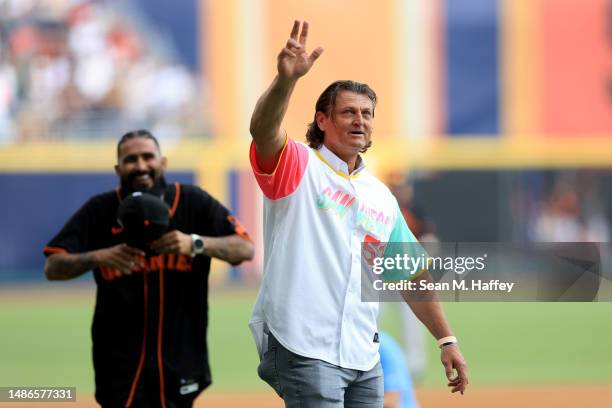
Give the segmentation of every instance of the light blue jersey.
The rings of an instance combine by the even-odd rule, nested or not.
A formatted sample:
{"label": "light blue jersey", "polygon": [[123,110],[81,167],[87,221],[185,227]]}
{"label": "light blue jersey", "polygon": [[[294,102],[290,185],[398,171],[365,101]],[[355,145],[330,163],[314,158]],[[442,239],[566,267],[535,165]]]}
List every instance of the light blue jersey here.
{"label": "light blue jersey", "polygon": [[399,408],[419,408],[415,398],[411,376],[405,362],[405,355],[400,347],[393,337],[381,331],[380,336],[380,345],[379,350],[384,377],[384,392],[393,391],[400,391],[400,399]]}

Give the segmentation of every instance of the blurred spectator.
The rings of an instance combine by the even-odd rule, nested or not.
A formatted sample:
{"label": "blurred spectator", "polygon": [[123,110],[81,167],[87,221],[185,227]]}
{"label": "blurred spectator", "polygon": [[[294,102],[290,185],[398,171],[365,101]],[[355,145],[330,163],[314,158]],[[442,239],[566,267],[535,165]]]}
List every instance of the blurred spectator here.
{"label": "blurred spectator", "polygon": [[405,173],[394,173],[387,175],[387,184],[399,203],[400,209],[410,229],[418,240],[422,242],[437,242],[438,238],[435,233],[435,225],[430,218],[426,216],[426,211],[414,201],[414,189],[412,184]]}
{"label": "blurred spectator", "polygon": [[55,138],[88,138],[113,136],[120,127],[149,127],[163,139],[175,140],[184,135],[186,126],[203,125],[196,119],[202,117],[198,104],[202,99],[198,96],[196,76],[186,68],[177,64],[168,57],[169,51],[156,45],[153,35],[138,28],[137,17],[118,9],[120,2],[89,0],[0,0],[0,145],[32,139]]}
{"label": "blurred spectator", "polygon": [[532,224],[534,227],[531,233],[532,240],[544,242],[609,242],[609,224],[602,207],[599,190],[595,175],[587,173],[579,173],[571,177],[557,177],[549,195],[543,203]]}
{"label": "blurred spectator", "polygon": [[[9,142],[13,133],[12,115],[15,108],[17,95],[17,74],[14,66],[2,57],[6,52],[5,48],[0,48],[0,146]],[[0,47],[2,47],[3,42],[0,36]]]}
{"label": "blurred spectator", "polygon": [[415,397],[411,375],[404,361],[402,349],[392,336],[384,332],[380,332],[380,345],[379,350],[381,365],[383,370],[384,382],[384,399],[383,408],[418,408],[419,406]]}

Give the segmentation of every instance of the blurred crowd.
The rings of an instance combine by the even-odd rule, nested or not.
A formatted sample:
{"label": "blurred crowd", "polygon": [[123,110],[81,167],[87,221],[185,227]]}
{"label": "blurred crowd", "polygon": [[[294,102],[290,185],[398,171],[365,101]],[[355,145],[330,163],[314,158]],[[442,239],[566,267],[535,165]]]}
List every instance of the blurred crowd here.
{"label": "blurred crowd", "polygon": [[87,0],[0,0],[0,146],[32,140],[113,137],[125,129],[148,128],[163,139],[172,140],[196,132],[200,134],[205,126],[200,107],[202,97],[197,77],[184,66],[176,62],[171,49],[158,38],[155,30],[147,30],[146,24],[139,24],[138,16],[121,7],[122,2]]}
{"label": "blurred crowd", "polygon": [[579,172],[557,176],[547,197],[535,209],[530,236],[533,240],[543,242],[609,242],[610,238],[609,222],[606,215],[604,205],[596,175],[588,172]]}
{"label": "blurred crowd", "polygon": [[612,206],[610,202],[611,191],[606,185],[609,175],[607,171],[587,170],[561,170],[557,171],[548,171],[526,172],[516,178],[511,197],[511,217],[515,240],[526,239],[536,242],[609,242],[611,237],[610,228],[610,214],[612,214]]}

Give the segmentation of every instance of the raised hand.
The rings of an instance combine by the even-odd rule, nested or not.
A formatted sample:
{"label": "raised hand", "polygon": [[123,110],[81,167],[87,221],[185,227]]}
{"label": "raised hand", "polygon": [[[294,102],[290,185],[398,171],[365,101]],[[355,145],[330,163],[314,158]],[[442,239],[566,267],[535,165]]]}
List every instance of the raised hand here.
{"label": "raised hand", "polygon": [[299,21],[295,19],[290,36],[285,46],[281,51],[278,56],[277,66],[279,77],[285,79],[290,79],[295,80],[304,75],[308,72],[316,60],[323,53],[323,48],[318,47],[309,54],[306,49],[306,45],[309,27],[308,22],[304,21],[301,26],[301,31]]}

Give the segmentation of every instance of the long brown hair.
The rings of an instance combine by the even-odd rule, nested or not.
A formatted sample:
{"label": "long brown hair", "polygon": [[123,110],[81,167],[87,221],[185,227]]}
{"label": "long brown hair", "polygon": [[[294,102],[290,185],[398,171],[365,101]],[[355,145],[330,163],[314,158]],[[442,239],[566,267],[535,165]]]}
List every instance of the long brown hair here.
{"label": "long brown hair", "polygon": [[[323,144],[324,138],[324,132],[318,126],[316,122],[316,113],[321,112],[327,115],[331,115],[336,101],[337,96],[340,92],[345,91],[353,92],[358,94],[365,95],[371,100],[373,109],[372,116],[374,116],[374,111],[377,101],[376,93],[366,84],[348,80],[340,80],[334,82],[327,87],[319,97],[316,103],[315,110],[315,116],[312,122],[308,124],[306,138],[310,147],[317,149]],[[361,151],[363,154],[372,144],[371,139]]]}

